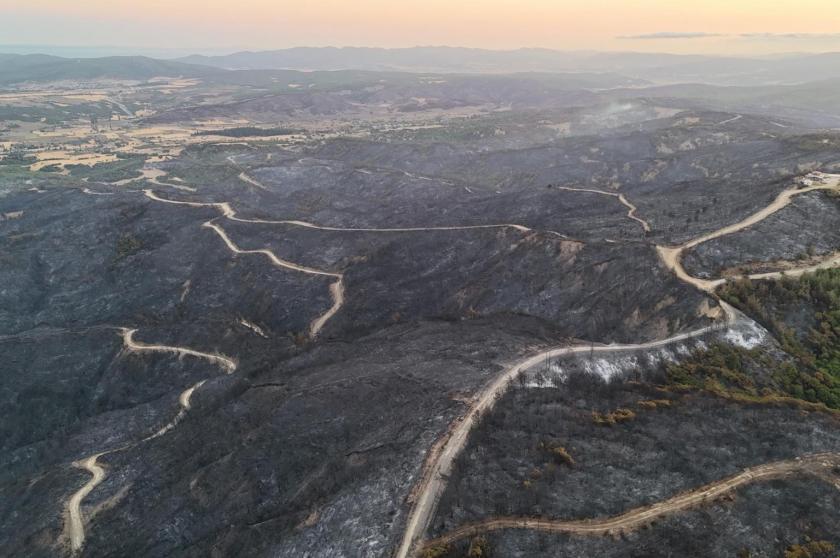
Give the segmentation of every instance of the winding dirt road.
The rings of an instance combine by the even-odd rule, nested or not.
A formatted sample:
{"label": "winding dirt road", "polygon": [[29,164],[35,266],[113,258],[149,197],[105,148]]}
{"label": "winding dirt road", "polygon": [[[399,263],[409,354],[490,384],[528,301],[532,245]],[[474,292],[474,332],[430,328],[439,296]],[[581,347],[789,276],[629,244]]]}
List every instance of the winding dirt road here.
{"label": "winding dirt road", "polygon": [[223,240],[229,250],[236,254],[258,254],[266,256],[274,266],[313,275],[332,277],[337,280],[330,285],[330,292],[333,304],[326,312],[312,321],[309,330],[309,337],[315,338],[328,320],[334,316],[344,304],[344,274],[324,271],[289,262],[278,257],[269,249],[244,250],[238,247],[221,227],[211,220],[201,225],[215,231]]}
{"label": "winding dirt road", "polygon": [[462,539],[489,532],[506,529],[528,529],[548,532],[584,535],[609,535],[638,529],[659,517],[692,508],[714,500],[745,485],[798,474],[809,474],[821,479],[831,478],[833,469],[840,466],[840,453],[822,453],[784,461],[769,463],[745,469],[741,473],[709,484],[651,505],[637,508],[611,518],[576,520],[571,521],[514,517],[496,518],[464,525],[436,539],[429,541],[426,546],[446,546]]}
{"label": "winding dirt road", "polygon": [[[510,228],[522,232],[535,232],[530,228],[522,225],[509,223],[480,225],[463,225],[423,227],[383,228],[359,228],[324,226],[301,220],[271,220],[239,217],[229,202],[195,202],[175,200],[160,197],[151,190],[146,189],[144,193],[148,198],[160,202],[197,207],[213,207],[220,211],[224,217],[230,220],[244,223],[274,225],[288,225],[325,231],[340,232],[406,233],[413,232],[452,231]],[[567,236],[555,231],[543,231],[544,232],[567,238]]]}
{"label": "winding dirt road", "polygon": [[[524,371],[549,359],[571,354],[592,352],[598,354],[611,352],[655,349],[691,338],[702,336],[714,330],[732,325],[740,316],[735,309],[714,294],[714,289],[724,280],[704,280],[690,276],[681,265],[682,253],[687,249],[712,239],[742,230],[764,219],[789,204],[793,196],[818,189],[838,189],[840,185],[840,175],[813,173],[820,183],[804,188],[794,188],[784,191],[769,205],[741,221],[675,247],[657,246],[657,251],[664,264],[675,272],[680,279],[715,297],[723,310],[724,320],[722,324],[718,324],[650,343],[623,345],[565,347],[542,352],[509,368],[481,392],[467,414],[447,433],[448,437],[436,446],[427,458],[424,472],[415,489],[417,494],[408,518],[402,541],[395,554],[395,558],[410,558],[426,532],[436,510],[454,460],[466,445],[469,433],[481,415],[490,410],[512,380]],[[800,274],[818,266],[810,266],[799,270],[787,270],[786,275]],[[781,273],[761,274],[762,278],[778,277]],[[596,190],[589,191],[618,197],[617,194]],[[827,267],[829,262],[822,262],[819,266]]]}
{"label": "winding dirt road", "polygon": [[237,367],[235,360],[220,354],[203,352],[187,348],[157,344],[145,344],[134,340],[134,335],[138,329],[127,329],[125,328],[120,330],[124,344],[126,350],[130,352],[161,352],[174,354],[180,357],[191,356],[210,361],[223,369],[229,374],[235,371]]}
{"label": "winding dirt road", "polygon": [[68,534],[72,551],[77,553],[82,547],[85,539],[84,522],[81,510],[81,504],[94,488],[105,479],[105,470],[97,462],[98,458],[110,452],[103,452],[79,461],[74,462],[73,466],[84,470],[90,473],[91,477],[83,487],[73,494],[67,503],[67,521],[65,528]]}
{"label": "winding dirt road", "polygon": [[[801,188],[792,188],[785,190],[778,195],[771,204],[738,222],[694,239],[675,247],[657,246],[658,254],[666,266],[673,271],[683,281],[690,284],[703,291],[711,293],[715,288],[724,283],[726,279],[702,279],[691,276],[684,268],[682,264],[683,253],[688,249],[717,238],[738,232],[758,223],[789,205],[795,196],[818,190],[840,190],[840,174],[812,173],[819,183]],[[808,272],[840,265],[840,256],[830,258],[817,264],[776,272],[772,272],[747,275],[749,279],[772,279],[784,276],[799,276]]]}
{"label": "winding dirt road", "polygon": [[[229,202],[198,202],[173,200],[161,197],[148,188],[142,191],[146,197],[157,202],[194,207],[211,207],[220,212],[223,217],[232,221],[251,224],[282,225],[295,226],[325,231],[348,232],[399,233],[441,231],[458,231],[509,228],[525,233],[535,232],[531,229],[519,224],[501,224],[425,227],[391,228],[350,228],[322,226],[299,220],[272,220],[240,218]],[[344,303],[344,277],[342,273],[321,270],[301,265],[281,259],[269,249],[244,250],[238,246],[215,220],[210,220],[201,225],[213,230],[220,236],[230,251],[237,254],[259,254],[268,258],[274,266],[313,275],[333,277],[337,280],[329,286],[333,304],[325,313],[312,321],[309,330],[309,337],[315,338],[327,322],[340,310]],[[554,231],[546,230],[542,232],[568,240],[567,235]]]}
{"label": "winding dirt road", "polygon": [[622,193],[605,191],[596,189],[580,188],[557,186],[557,189],[567,191],[591,193],[613,197],[619,200],[628,210],[627,217],[638,222],[642,227],[645,232],[651,232],[651,227],[649,223],[636,215],[638,208],[628,200]]}
{"label": "winding dirt road", "polygon": [[[324,314],[316,318],[310,323],[309,336],[314,339],[323,327],[340,309],[344,303],[344,285],[342,273],[321,270],[301,265],[281,259],[272,251],[266,248],[262,249],[248,250],[242,249],[234,242],[223,228],[212,219],[202,224],[202,226],[213,230],[223,241],[228,249],[235,254],[250,255],[264,255],[276,267],[312,275],[331,277],[337,280],[330,287],[330,292],[333,304]],[[152,200],[164,203],[194,207],[212,207],[221,212],[222,216],[228,219],[247,223],[260,222],[237,218],[234,209],[226,202],[193,202],[173,200],[159,197],[151,190],[147,189],[143,191],[145,196]]]}
{"label": "winding dirt road", "polygon": [[408,558],[427,530],[436,510],[455,459],[466,446],[470,432],[484,413],[492,409],[498,397],[519,374],[551,359],[577,354],[597,354],[656,349],[702,336],[714,331],[722,329],[735,322],[739,315],[730,305],[720,301],[725,317],[723,322],[693,331],[646,343],[622,345],[618,344],[597,346],[586,345],[551,349],[532,356],[507,369],[481,392],[468,412],[450,431],[449,436],[436,453],[429,454],[424,476],[418,483],[421,488],[410,513],[402,542],[396,554],[396,558]]}
{"label": "winding dirt road", "polygon": [[143,441],[151,440],[162,436],[177,426],[191,408],[191,398],[194,392],[204,384],[207,380],[201,380],[181,393],[179,397],[179,404],[181,408],[173,420],[168,423],[155,433],[143,439]]}
{"label": "winding dirt road", "polygon": [[[136,445],[162,436],[173,429],[184,417],[191,407],[190,401],[193,394],[206,381],[200,381],[181,393],[179,397],[180,410],[175,418],[155,433],[136,442],[98,453],[73,463],[74,467],[87,471],[91,476],[87,483],[74,493],[65,504],[65,534],[70,543],[71,551],[75,554],[82,550],[85,538],[85,520],[81,507],[84,500],[106,477],[106,470],[97,462],[101,457],[128,449]],[[237,364],[234,359],[219,354],[203,352],[183,347],[140,343],[133,339],[136,329],[116,328],[122,338],[125,352],[159,352],[173,354],[181,357],[190,356],[206,360],[219,367],[229,375],[236,370]]]}
{"label": "winding dirt road", "polygon": [[754,280],[771,279],[777,279],[783,277],[797,277],[822,269],[827,269],[840,267],[840,254],[833,254],[818,263],[807,266],[799,267],[781,271],[759,273],[747,275],[747,277]]}

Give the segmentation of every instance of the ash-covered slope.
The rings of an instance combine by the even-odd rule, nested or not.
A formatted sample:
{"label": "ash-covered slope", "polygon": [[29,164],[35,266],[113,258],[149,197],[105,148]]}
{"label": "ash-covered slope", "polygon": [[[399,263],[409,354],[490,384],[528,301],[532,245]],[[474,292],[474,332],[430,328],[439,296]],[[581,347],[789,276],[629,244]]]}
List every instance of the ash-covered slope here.
{"label": "ash-covered slope", "polygon": [[[366,541],[364,555],[384,554],[400,536],[408,493],[420,472],[425,451],[464,407],[463,401],[526,349],[581,335],[596,341],[646,339],[708,323],[698,312],[705,299],[660,270],[651,249],[640,244],[612,245],[596,238],[584,243],[539,230],[549,222],[533,221],[534,231],[511,229],[386,233],[385,241],[346,243],[321,231],[295,230],[296,251],[284,251],[282,227],[235,222],[228,233],[239,250],[264,249],[345,274],[345,302],[314,343],[299,334],[330,305],[330,279],[276,267],[264,253],[236,254],[205,222],[229,226],[217,208],[160,203],[133,189],[81,182],[76,187],[58,186],[41,193],[22,191],[3,196],[0,213],[17,215],[1,222],[6,257],[2,347],[5,357],[4,423],[9,425],[3,451],[4,548],[36,557],[67,553],[65,523],[70,497],[86,483],[88,474],[71,464],[103,451],[104,480],[82,501],[88,557],[124,552],[148,555],[205,555],[210,552],[295,555],[307,548],[319,555],[359,555],[358,540]],[[574,213],[598,215],[637,236],[639,227],[613,199],[572,194],[573,204],[556,206],[574,224]],[[120,328],[137,328],[136,341],[223,355],[238,362],[232,374],[199,357],[138,352],[125,345]],[[419,180],[405,199],[417,224],[436,225],[434,193]],[[503,195],[494,205],[492,195],[482,201],[482,219],[527,217]],[[236,201],[248,184],[216,190],[212,184],[180,198]],[[149,438],[179,414],[179,395],[199,382],[185,417],[163,435]],[[263,216],[288,217],[283,194],[260,208]],[[446,216],[455,224],[471,212],[466,208]],[[357,196],[354,207],[361,212],[370,201]],[[621,282],[630,273],[639,275],[634,283]]]}
{"label": "ash-covered slope", "polygon": [[[0,546],[16,556],[72,555],[74,543],[84,556],[385,556],[399,544],[428,454],[506,371],[550,347],[667,340],[672,334],[706,333],[719,308],[709,296],[678,280],[657,257],[656,245],[672,244],[739,221],[813,168],[834,169],[839,161],[832,134],[781,128],[769,118],[641,99],[610,103],[600,94],[539,79],[453,77],[442,84],[404,76],[381,88],[370,88],[378,76],[365,75],[343,87],[321,83],[259,93],[216,91],[203,107],[204,83],[151,117],[120,122],[132,142],[164,137],[133,153],[135,166],[101,173],[70,165],[36,172],[29,169],[43,149],[3,157],[0,207],[0,348],[3,353],[0,444]],[[221,126],[254,125],[305,129],[289,138],[212,136],[216,123],[195,126],[208,134],[192,135],[196,119],[229,116]],[[137,143],[107,142],[108,130],[72,144],[80,151],[129,149]],[[392,103],[374,116],[406,126],[386,126],[360,117],[382,103]],[[420,91],[437,98],[412,99]]]}

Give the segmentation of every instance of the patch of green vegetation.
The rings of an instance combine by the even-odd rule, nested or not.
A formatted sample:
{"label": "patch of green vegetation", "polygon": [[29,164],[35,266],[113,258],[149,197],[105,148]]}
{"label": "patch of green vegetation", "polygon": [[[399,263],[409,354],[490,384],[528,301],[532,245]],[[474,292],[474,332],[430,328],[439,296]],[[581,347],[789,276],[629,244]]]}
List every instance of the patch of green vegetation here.
{"label": "patch of green vegetation", "polygon": [[247,152],[254,153],[248,149],[236,149],[242,146],[230,146],[207,144],[203,145],[193,145],[186,149],[179,158],[177,169],[171,171],[171,176],[176,176],[191,184],[224,184],[236,179],[237,175],[241,172],[238,168],[228,162],[226,157]]}
{"label": "patch of green vegetation", "polygon": [[145,165],[145,159],[142,157],[125,157],[113,162],[101,163],[93,166],[83,165],[67,165],[66,169],[70,172],[71,176],[81,178],[87,178],[94,181],[109,182],[116,182],[120,180],[141,177],[140,169]]}
{"label": "patch of green vegetation", "polygon": [[38,160],[33,156],[19,151],[18,151],[7,154],[3,159],[0,159],[0,166],[27,166],[34,163]]}
{"label": "patch of green vegetation", "polygon": [[425,126],[413,126],[408,124],[403,128],[372,131],[372,138],[381,141],[395,141],[426,144],[441,142],[467,142],[484,140],[513,132],[524,133],[525,130],[530,134],[542,137],[556,136],[554,131],[546,132],[539,123],[541,116],[537,113],[518,113],[516,118],[503,114],[476,115],[445,121],[428,122]]}
{"label": "patch of green vegetation", "polygon": [[735,391],[752,395],[759,395],[755,380],[748,370],[750,364],[757,363],[762,366],[771,367],[777,365],[769,356],[758,350],[750,350],[726,344],[716,344],[703,351],[696,352],[688,359],[679,363],[671,363],[666,368],[667,379],[671,385],[716,391]]}
{"label": "patch of green vegetation", "polygon": [[750,350],[725,344],[716,344],[704,350],[696,352],[682,362],[666,364],[667,384],[660,389],[672,392],[700,390],[738,403],[794,407],[811,412],[823,412],[838,415],[840,411],[819,400],[810,400],[787,389],[784,379],[795,376],[809,382],[810,375],[803,374],[791,360],[779,361],[760,349]]}
{"label": "patch of green vegetation", "polygon": [[[38,175],[29,170],[28,166],[24,165],[6,164],[4,166],[0,160],[0,196],[8,192],[24,190],[41,185],[44,181],[38,180],[34,180]],[[32,180],[32,184],[28,183]]]}
{"label": "patch of green vegetation", "polygon": [[793,357],[796,362],[779,365],[773,373],[782,393],[806,401],[823,403],[832,409],[840,409],[840,269],[825,269],[797,278],[786,277],[777,281],[751,281],[745,279],[729,283],[721,290],[721,296],[727,301],[755,318],[775,336],[784,351]]}
{"label": "patch of green vegetation", "polygon": [[111,107],[105,103],[82,103],[66,107],[45,104],[38,106],[18,106],[6,105],[0,106],[0,122],[7,122],[12,121],[32,123],[37,123],[45,127],[54,126],[61,126],[69,122],[81,119],[88,120],[92,114],[106,123],[112,112]]}
{"label": "patch of green vegetation", "polygon": [[63,167],[59,164],[49,164],[39,168],[38,172],[51,173],[58,173],[62,171]]}
{"label": "patch of green vegetation", "polygon": [[840,146],[840,136],[833,134],[804,134],[785,139],[786,143],[792,144],[794,148],[810,151],[837,150]]}

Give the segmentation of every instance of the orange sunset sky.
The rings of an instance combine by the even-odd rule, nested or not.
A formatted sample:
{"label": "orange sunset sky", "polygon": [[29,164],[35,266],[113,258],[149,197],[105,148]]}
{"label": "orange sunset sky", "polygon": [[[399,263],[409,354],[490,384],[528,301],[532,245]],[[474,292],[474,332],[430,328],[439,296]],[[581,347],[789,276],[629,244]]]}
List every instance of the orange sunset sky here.
{"label": "orange sunset sky", "polygon": [[294,0],[243,0],[229,1],[207,0],[0,0],[0,44],[107,45],[172,48],[265,49],[298,46],[370,46],[401,47],[421,45],[443,45],[494,48],[542,47],[562,49],[658,51],[664,52],[734,54],[765,54],[781,52],[840,50],[840,0],[590,0]]}

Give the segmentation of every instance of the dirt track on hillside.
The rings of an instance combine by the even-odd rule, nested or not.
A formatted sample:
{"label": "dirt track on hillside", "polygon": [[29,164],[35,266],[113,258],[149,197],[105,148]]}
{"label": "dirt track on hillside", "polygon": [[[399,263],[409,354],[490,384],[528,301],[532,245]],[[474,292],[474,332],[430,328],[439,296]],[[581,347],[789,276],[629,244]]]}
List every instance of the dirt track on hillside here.
{"label": "dirt track on hillside", "polygon": [[645,526],[657,518],[701,505],[748,484],[799,474],[810,474],[822,479],[832,476],[832,470],[840,466],[840,453],[824,453],[801,457],[796,459],[765,464],[749,468],[736,475],[706,485],[651,505],[633,509],[615,517],[566,521],[523,517],[501,517],[464,525],[426,543],[427,547],[449,545],[459,540],[493,531],[508,529],[527,529],[547,532],[583,535],[615,535]]}

